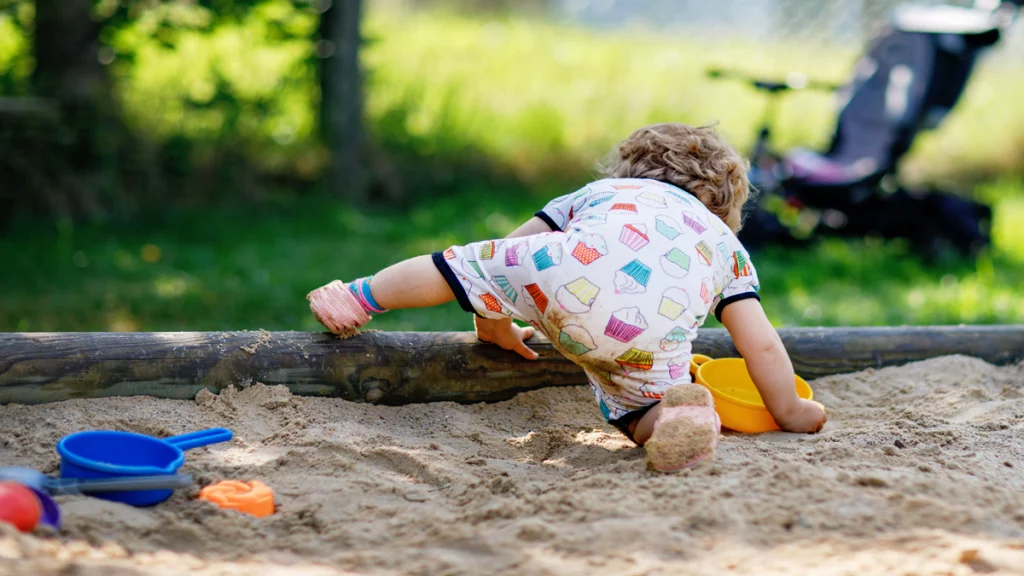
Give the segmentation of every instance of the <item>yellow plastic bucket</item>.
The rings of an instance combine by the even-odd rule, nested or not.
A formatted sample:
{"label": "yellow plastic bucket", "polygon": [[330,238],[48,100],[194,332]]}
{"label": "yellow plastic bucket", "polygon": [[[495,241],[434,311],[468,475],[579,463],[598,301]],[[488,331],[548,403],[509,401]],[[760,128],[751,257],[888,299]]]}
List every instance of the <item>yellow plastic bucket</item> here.
{"label": "yellow plastic bucket", "polygon": [[[694,354],[691,363],[691,373],[694,377],[694,381],[708,388],[714,398],[716,411],[724,427],[735,431],[747,433],[756,433],[780,430],[765,406],[742,358],[730,358],[712,359],[706,356]],[[796,392],[801,399],[813,400],[813,391],[804,379],[796,375],[795,380]]]}

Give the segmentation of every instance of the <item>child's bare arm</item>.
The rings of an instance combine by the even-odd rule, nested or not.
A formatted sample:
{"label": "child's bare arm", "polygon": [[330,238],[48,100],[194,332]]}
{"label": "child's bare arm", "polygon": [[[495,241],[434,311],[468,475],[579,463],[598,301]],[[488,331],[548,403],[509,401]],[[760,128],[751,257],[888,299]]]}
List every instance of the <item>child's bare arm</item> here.
{"label": "child's bare arm", "polygon": [[781,428],[794,432],[818,432],[828,418],[818,404],[798,398],[794,384],[795,377],[791,361],[778,334],[767,318],[759,302],[755,299],[746,299],[731,303],[723,309],[721,316],[723,323],[729,332],[737,349],[745,360],[749,372],[768,410]]}

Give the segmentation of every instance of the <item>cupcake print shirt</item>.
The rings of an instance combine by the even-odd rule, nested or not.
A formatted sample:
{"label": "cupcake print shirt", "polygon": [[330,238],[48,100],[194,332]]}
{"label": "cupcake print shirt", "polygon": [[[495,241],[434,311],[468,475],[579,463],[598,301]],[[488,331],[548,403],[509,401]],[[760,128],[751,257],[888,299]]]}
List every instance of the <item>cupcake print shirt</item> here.
{"label": "cupcake print shirt", "polygon": [[536,214],[550,226],[553,232],[520,238],[488,241],[453,247],[434,255],[434,261],[464,309],[487,318],[511,317],[529,323],[545,334],[561,352],[585,370],[605,419],[614,420],[658,401],[670,386],[689,382],[690,345],[708,314],[719,316],[725,305],[743,298],[757,298],[758,279],[748,255],[731,230],[693,195],[660,181],[635,179],[605,179],[590,184],[575,193],[557,198]]}

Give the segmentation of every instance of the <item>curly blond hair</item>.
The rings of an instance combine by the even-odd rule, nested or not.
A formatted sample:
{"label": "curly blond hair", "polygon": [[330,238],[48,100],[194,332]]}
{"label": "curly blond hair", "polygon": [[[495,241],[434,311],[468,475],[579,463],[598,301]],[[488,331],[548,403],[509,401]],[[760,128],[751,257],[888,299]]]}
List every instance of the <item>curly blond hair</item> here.
{"label": "curly blond hair", "polygon": [[750,194],[747,172],[749,163],[724,141],[711,126],[696,127],[678,123],[661,123],[640,128],[617,146],[617,156],[599,167],[603,176],[610,178],[636,178],[657,180],[674,185],[694,195],[713,213],[724,221],[736,233],[742,226],[742,208]]}

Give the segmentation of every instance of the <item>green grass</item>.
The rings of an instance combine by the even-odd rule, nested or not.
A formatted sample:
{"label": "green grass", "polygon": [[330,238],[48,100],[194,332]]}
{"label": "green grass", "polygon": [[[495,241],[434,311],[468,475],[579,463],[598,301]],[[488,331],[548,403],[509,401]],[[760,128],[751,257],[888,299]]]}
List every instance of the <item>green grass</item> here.
{"label": "green grass", "polygon": [[[288,205],[241,210],[237,208],[189,211],[149,217],[139,224],[42,227],[38,222],[20,222],[0,243],[0,258],[6,269],[0,281],[0,331],[287,329],[316,329],[304,299],[306,292],[332,279],[369,274],[388,263],[478,237],[488,237],[506,233],[516,220],[530,216],[533,206],[506,204],[503,213],[486,204],[466,209],[453,199],[402,215],[356,211],[325,199],[307,199]],[[454,329],[467,326],[467,318],[455,305],[437,309],[384,316],[375,325],[388,329]],[[463,199],[481,195],[481,191],[469,190]]]}
{"label": "green grass", "polygon": [[[467,189],[447,200],[403,214],[357,211],[330,200],[311,198],[271,208],[188,211],[149,218],[137,224],[43,227],[34,222],[21,222],[0,244],[5,273],[0,280],[0,331],[183,330],[320,330],[303,300],[307,291],[335,278],[350,279],[411,256],[478,239],[503,236],[532,214],[538,202],[519,190]],[[925,266],[897,242],[825,242],[807,250],[772,250],[753,257],[761,279],[764,306],[775,325],[878,325],[1024,322],[1024,301],[1018,295],[1024,283],[1024,196],[1006,194],[997,208],[997,247],[975,263],[956,262],[942,266]],[[373,327],[388,330],[470,330],[472,320],[454,304],[434,309],[391,312],[376,319]]]}

